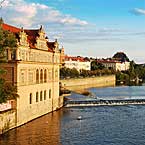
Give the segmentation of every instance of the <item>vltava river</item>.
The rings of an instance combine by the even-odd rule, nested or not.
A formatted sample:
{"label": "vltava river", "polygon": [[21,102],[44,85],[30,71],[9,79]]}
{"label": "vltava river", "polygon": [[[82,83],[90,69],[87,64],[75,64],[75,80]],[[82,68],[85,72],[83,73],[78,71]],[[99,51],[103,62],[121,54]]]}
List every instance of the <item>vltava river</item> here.
{"label": "vltava river", "polygon": [[[124,106],[110,106],[90,107],[64,108],[60,110],[53,113],[48,114],[20,127],[12,130],[6,133],[0,137],[0,145],[145,145],[145,105],[128,105]],[[134,87],[123,87],[95,88],[90,89],[94,95],[100,98],[111,97],[116,98],[129,98],[136,97],[145,98],[145,86],[138,86]],[[81,98],[85,99],[87,97],[80,95],[72,94],[71,98],[76,99]],[[82,120],[77,120],[77,116],[82,116]]]}

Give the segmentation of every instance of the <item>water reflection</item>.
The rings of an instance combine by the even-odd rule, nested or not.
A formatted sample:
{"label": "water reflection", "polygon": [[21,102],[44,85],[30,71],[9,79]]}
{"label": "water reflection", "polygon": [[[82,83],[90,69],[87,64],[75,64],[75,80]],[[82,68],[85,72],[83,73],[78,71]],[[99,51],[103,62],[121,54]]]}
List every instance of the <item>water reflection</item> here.
{"label": "water reflection", "polygon": [[113,87],[99,88],[94,88],[88,89],[92,92],[99,98],[103,98],[107,99],[111,98],[112,99],[144,99],[145,97],[145,86],[121,86],[117,87]]}
{"label": "water reflection", "polygon": [[0,137],[0,145],[61,145],[60,140],[60,122],[62,114],[62,112],[61,110],[56,112],[48,114],[44,116],[30,122],[18,128],[12,130],[6,133]]}

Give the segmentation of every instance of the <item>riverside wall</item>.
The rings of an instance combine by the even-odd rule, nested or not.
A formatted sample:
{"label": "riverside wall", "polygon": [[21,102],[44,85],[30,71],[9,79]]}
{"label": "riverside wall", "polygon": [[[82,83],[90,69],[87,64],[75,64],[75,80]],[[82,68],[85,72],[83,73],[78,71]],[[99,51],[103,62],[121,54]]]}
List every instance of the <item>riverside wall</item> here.
{"label": "riverside wall", "polygon": [[5,112],[0,112],[0,134],[1,134],[15,127],[16,127],[16,110],[12,109],[11,110],[3,111]]}
{"label": "riverside wall", "polygon": [[72,91],[81,91],[88,88],[95,87],[104,87],[111,86],[115,86],[115,84],[116,80],[115,75],[109,75],[107,76],[100,76],[96,77],[84,78],[68,79],[66,79],[60,80],[60,81],[62,85],[65,89],[68,89]]}
{"label": "riverside wall", "polygon": [[[24,124],[32,120],[44,115],[48,113],[52,112],[61,108],[62,106],[63,108],[64,102],[64,98],[63,94],[62,97],[61,95],[57,101],[57,107],[53,108],[50,104],[47,103],[49,102],[44,102],[43,105],[39,106],[37,104],[37,108],[35,107],[34,109],[34,106],[32,111],[38,116],[34,116],[34,118],[33,119],[29,119],[28,117],[28,120],[22,124],[19,124],[18,122],[18,118],[19,120],[18,111],[17,112],[16,107],[14,103],[12,104],[12,108],[7,110],[1,111],[0,112],[0,135],[16,127],[20,127],[19,126]],[[22,115],[28,116],[29,114],[30,113],[25,111],[20,113],[22,113]],[[46,111],[46,113],[43,112],[44,108]],[[56,100],[56,98],[53,103],[54,104]],[[50,105],[50,108],[47,106]],[[37,111],[37,115],[36,113]]]}

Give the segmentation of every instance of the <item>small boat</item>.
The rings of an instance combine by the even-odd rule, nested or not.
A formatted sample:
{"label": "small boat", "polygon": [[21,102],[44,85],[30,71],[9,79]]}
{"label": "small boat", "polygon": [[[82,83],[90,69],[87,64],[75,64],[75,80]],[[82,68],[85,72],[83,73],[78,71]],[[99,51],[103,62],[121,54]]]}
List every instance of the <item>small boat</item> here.
{"label": "small boat", "polygon": [[77,119],[78,120],[82,120],[82,116],[78,116]]}

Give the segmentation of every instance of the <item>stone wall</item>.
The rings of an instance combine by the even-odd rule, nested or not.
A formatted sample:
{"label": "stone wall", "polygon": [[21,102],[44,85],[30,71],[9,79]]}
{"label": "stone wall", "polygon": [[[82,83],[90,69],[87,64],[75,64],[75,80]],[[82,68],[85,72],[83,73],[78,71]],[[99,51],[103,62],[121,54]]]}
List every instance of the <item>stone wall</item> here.
{"label": "stone wall", "polygon": [[111,75],[107,76],[103,76],[97,77],[86,78],[70,79],[61,80],[62,86],[67,89],[74,91],[78,91],[84,89],[94,87],[102,87],[111,86],[115,86],[115,84],[116,80],[115,75]]}
{"label": "stone wall", "polygon": [[9,111],[1,112],[0,113],[0,134],[1,134],[15,127],[16,127],[16,111],[14,110],[7,110]]}

